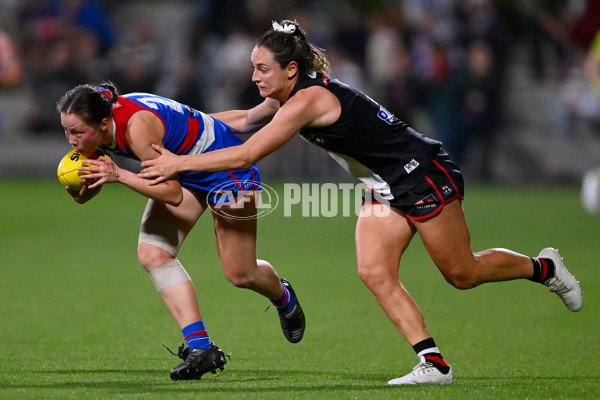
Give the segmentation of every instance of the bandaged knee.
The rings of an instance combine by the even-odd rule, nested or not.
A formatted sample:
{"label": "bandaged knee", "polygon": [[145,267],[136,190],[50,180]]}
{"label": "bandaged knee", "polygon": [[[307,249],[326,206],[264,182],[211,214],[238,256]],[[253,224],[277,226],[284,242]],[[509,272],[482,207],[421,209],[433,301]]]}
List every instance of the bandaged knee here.
{"label": "bandaged knee", "polygon": [[144,221],[141,226],[138,241],[138,245],[144,243],[149,244],[164,250],[174,257],[176,257],[186,236],[182,230],[169,223],[160,221]]}
{"label": "bandaged knee", "polygon": [[157,291],[160,292],[165,289],[190,281],[192,280],[189,275],[178,259],[176,259],[164,265],[149,271],[150,276]]}

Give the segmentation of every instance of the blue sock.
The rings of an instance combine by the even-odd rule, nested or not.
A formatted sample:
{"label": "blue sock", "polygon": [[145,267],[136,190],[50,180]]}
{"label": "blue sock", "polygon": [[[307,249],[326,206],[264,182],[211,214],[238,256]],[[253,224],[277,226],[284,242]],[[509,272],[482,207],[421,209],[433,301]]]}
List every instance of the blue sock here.
{"label": "blue sock", "polygon": [[296,303],[295,299],[291,292],[287,288],[287,287],[282,284],[283,292],[282,296],[276,300],[271,300],[271,302],[277,309],[281,313],[287,313],[293,308]]}
{"label": "blue sock", "polygon": [[204,322],[202,320],[191,324],[182,329],[182,333],[189,348],[193,349],[196,348],[207,348],[211,346],[211,342],[208,334],[206,330]]}

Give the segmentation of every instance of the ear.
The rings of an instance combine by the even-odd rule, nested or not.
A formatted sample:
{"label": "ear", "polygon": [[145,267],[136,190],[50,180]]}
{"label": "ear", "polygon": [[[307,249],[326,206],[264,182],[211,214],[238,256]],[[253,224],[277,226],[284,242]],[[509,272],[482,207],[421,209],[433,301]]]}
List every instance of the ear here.
{"label": "ear", "polygon": [[108,118],[104,118],[100,123],[100,127],[102,131],[107,132],[109,131],[110,121],[110,119]]}
{"label": "ear", "polygon": [[298,65],[296,61],[291,61],[287,66],[286,68],[288,79],[293,79],[298,73]]}

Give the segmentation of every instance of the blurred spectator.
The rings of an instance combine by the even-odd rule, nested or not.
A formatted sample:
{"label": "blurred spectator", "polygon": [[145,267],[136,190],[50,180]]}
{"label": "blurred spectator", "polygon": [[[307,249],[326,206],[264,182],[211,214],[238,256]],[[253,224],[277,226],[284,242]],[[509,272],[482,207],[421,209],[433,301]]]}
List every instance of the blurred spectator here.
{"label": "blurred spectator", "polygon": [[154,92],[160,75],[160,70],[162,58],[158,42],[154,38],[150,21],[141,19],[128,25],[128,30],[124,32],[122,37],[109,56],[111,63],[111,71],[110,75],[111,79],[117,86],[122,93],[139,92]]}
{"label": "blurred spectator", "polygon": [[327,53],[332,66],[333,64],[332,74],[335,78],[346,84],[356,88],[364,92],[368,92],[367,83],[364,78],[363,69],[355,58],[351,57],[341,48],[335,48]]}
{"label": "blurred spectator", "polygon": [[[395,68],[398,66],[390,62],[390,57],[400,52],[403,46],[399,32],[400,27],[392,17],[393,13],[389,12],[387,6],[369,20],[369,30],[366,45],[365,68],[370,80],[370,88],[375,98],[379,98],[383,95],[385,87],[393,78],[396,73]],[[331,66],[335,70],[335,63]]]}
{"label": "blurred spectator", "polygon": [[571,74],[562,86],[559,95],[559,101],[557,111],[557,121],[563,135],[570,136],[574,134],[582,123],[588,124],[595,132],[600,133],[600,29],[594,37],[589,49],[585,52],[580,68],[572,70]]}
{"label": "blurred spectator", "polygon": [[340,25],[336,27],[335,40],[335,46],[341,54],[344,54],[344,59],[348,59],[352,63],[356,65],[360,68],[364,68],[365,56],[366,51],[368,34],[365,21],[364,11],[355,4],[347,3],[343,9],[343,17],[341,18]]}
{"label": "blurred spectator", "polygon": [[[185,58],[169,64],[167,73],[163,74],[162,78],[158,81],[156,93],[160,95],[190,106],[198,110],[202,110],[206,109],[203,99],[201,87],[196,70],[195,66],[191,59]],[[259,101],[256,101],[251,106],[257,105]]]}
{"label": "blurred spectator", "polygon": [[219,43],[218,47],[211,49],[214,53],[206,56],[203,61],[206,65],[208,74],[205,78],[210,79],[212,82],[204,82],[208,85],[206,93],[210,94],[213,105],[210,110],[222,110],[230,108],[239,108],[242,101],[241,95],[250,84],[257,90],[255,85],[251,83],[250,55],[256,39],[253,35],[249,22],[241,20],[239,24],[230,25],[231,30]]}
{"label": "blurred spectator", "polygon": [[57,5],[59,21],[63,26],[76,27],[78,31],[92,34],[99,43],[98,49],[100,55],[104,55],[111,49],[115,42],[117,34],[108,11],[100,1],[92,0],[60,0]]}
{"label": "blurred spectator", "polygon": [[26,114],[26,125],[32,133],[43,133],[50,129],[55,128],[57,122],[55,108],[56,101],[65,91],[84,80],[73,59],[73,44],[69,38],[59,37],[47,44],[47,48],[39,65],[29,67],[31,89],[33,95],[31,104]]}
{"label": "blurred spectator", "polygon": [[[2,29],[0,29],[0,88],[10,87],[10,88],[19,86],[21,84],[23,73],[21,60],[13,41],[11,37]],[[0,135],[2,132],[3,126],[2,119],[2,115],[0,112]]]}
{"label": "blurred spectator", "polygon": [[600,100],[600,30],[598,30],[585,57],[583,67],[583,72],[586,79],[589,84],[591,91],[592,89]]}
{"label": "blurred spectator", "polygon": [[[569,33],[576,17],[578,3],[571,0],[527,0],[515,2],[521,11],[523,26],[529,43],[530,68],[534,79],[544,79],[547,74],[547,65],[551,65],[559,77],[563,77],[570,67],[572,62],[571,43]],[[550,62],[545,55],[550,54],[553,58]]]}
{"label": "blurred spectator", "polygon": [[0,29],[0,87],[14,87],[20,85],[22,81],[23,72],[21,59],[13,41],[6,31]]}
{"label": "blurred spectator", "polygon": [[384,90],[381,102],[392,113],[402,120],[410,124],[416,124],[416,120],[420,117],[428,96],[428,89],[426,84],[415,72],[409,53],[403,48],[399,48],[397,52],[390,55],[390,63],[395,65],[394,74],[387,84]]}
{"label": "blurred spectator", "polygon": [[491,47],[486,41],[476,40],[469,46],[466,67],[456,70],[448,80],[444,91],[448,99],[447,104],[454,104],[454,108],[448,110],[450,116],[439,131],[439,137],[446,149],[459,165],[466,165],[469,152],[472,144],[478,143],[480,164],[476,169],[479,173],[479,178],[486,180],[492,179],[491,166],[494,144],[494,135],[497,129],[499,117],[498,113],[499,91],[499,82],[495,73],[495,63]]}
{"label": "blurred spectator", "polygon": [[55,101],[65,92],[79,83],[100,78],[105,71],[101,62],[103,56],[115,42],[116,31],[109,17],[108,11],[99,2],[92,0],[27,0],[20,4],[18,22],[27,80],[31,93],[31,103],[25,115],[25,124],[29,131],[35,133],[43,133],[56,127]]}
{"label": "blurred spectator", "polygon": [[578,49],[585,51],[589,49],[595,34],[600,28],[600,1],[596,0],[587,0],[578,20],[573,25],[571,29],[570,36],[571,40]]}

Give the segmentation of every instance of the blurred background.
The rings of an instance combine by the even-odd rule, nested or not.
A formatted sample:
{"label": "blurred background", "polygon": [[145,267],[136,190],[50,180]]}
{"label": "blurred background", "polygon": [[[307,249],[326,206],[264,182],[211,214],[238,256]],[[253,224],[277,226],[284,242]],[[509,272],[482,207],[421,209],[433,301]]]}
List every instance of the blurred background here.
{"label": "blurred background", "polygon": [[[471,182],[519,185],[578,185],[585,171],[600,166],[600,38],[600,0],[289,0],[134,0],[0,0],[0,178],[55,177],[57,163],[69,149],[54,106],[60,95],[78,84],[112,80],[122,93],[145,91],[172,98],[205,112],[251,107],[261,101],[251,77],[250,54],[256,38],[271,27],[271,20],[296,19],[314,43],[326,49],[332,65],[332,76],[361,90],[423,134],[441,140]],[[295,139],[259,163],[265,180],[353,180],[321,150]]]}

